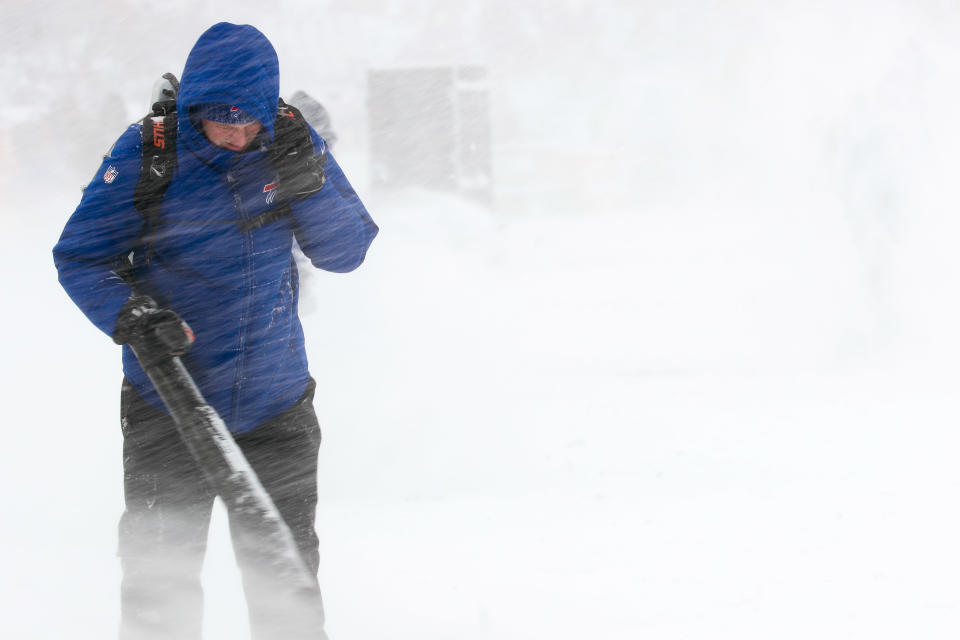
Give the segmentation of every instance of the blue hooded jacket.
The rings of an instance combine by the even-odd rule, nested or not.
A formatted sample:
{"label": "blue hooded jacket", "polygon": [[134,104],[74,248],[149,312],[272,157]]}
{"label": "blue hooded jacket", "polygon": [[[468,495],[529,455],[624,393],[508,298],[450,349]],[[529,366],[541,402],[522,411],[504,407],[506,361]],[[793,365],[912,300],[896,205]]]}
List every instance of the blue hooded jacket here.
{"label": "blue hooded jacket", "polygon": [[[309,380],[302,328],[299,320],[297,268],[291,251],[294,237],[315,267],[335,272],[348,272],[360,265],[378,229],[332,156],[326,162],[327,183],[319,192],[291,204],[292,214],[253,230],[242,231],[239,224],[274,207],[276,175],[265,152],[272,139],[279,94],[279,73],[276,52],[265,36],[252,26],[221,23],[204,32],[188,56],[178,94],[177,170],[161,205],[151,262],[137,265],[137,289],[178,314],[192,327],[197,340],[183,360],[204,395],[235,434],[246,432],[292,406],[303,393]],[[117,257],[137,250],[144,219],[133,207],[133,194],[140,175],[142,147],[141,126],[135,123],[118,139],[87,188],[53,251],[61,285],[90,320],[105,333],[112,336],[120,308],[132,293],[130,287],[113,271]],[[209,102],[232,104],[258,119],[263,127],[247,151],[238,153],[212,145],[203,134],[192,107]],[[124,374],[147,401],[163,411],[163,405],[129,347],[123,347]],[[324,150],[325,142],[311,129],[315,151]]]}

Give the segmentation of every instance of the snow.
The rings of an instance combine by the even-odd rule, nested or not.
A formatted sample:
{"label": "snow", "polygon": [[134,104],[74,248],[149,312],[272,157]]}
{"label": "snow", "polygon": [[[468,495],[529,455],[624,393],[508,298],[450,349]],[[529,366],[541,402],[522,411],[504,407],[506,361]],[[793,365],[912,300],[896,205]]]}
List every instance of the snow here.
{"label": "snow", "polygon": [[[216,19],[251,20],[277,41],[289,88],[328,86],[340,160],[382,230],[363,266],[351,275],[304,272],[302,310],[324,439],[320,457],[321,578],[331,638],[500,639],[953,638],[960,623],[957,433],[957,212],[956,162],[960,11],[940,2],[758,3],[548,3],[514,2],[415,3],[368,2],[349,10],[326,3],[297,21],[283,16],[315,4],[289,1],[263,20],[251,2],[214,3],[174,19],[178,2],[135,8],[176,22],[160,67],[131,42],[153,37],[130,3],[114,3],[115,13],[14,3],[5,7],[4,68],[11,100],[0,112],[5,352],[0,372],[6,414],[0,458],[1,634],[16,639],[112,637],[117,626],[119,574],[114,547],[121,506],[118,348],[86,322],[59,287],[49,252],[101,153],[142,108],[156,74],[179,67],[196,34]],[[488,209],[433,190],[370,190],[361,89],[365,68],[426,61],[488,63],[494,109],[496,203]],[[246,637],[245,611],[221,511],[216,511],[206,571],[209,640]],[[47,114],[77,92],[60,74],[82,74],[102,96],[106,74],[125,109],[110,118],[94,103],[69,123],[38,129],[24,104]],[[82,23],[96,36],[109,27],[130,26],[126,37],[84,40]],[[53,41],[69,50],[60,62],[48,55]]]}

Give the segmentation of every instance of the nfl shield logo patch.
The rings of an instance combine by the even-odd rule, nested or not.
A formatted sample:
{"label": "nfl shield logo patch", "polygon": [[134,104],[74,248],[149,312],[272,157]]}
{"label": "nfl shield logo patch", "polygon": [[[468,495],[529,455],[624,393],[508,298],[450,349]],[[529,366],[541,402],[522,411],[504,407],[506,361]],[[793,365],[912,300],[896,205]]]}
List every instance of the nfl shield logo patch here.
{"label": "nfl shield logo patch", "polygon": [[118,175],[118,171],[114,165],[110,165],[103,175],[103,179],[105,183],[109,184],[113,182]]}

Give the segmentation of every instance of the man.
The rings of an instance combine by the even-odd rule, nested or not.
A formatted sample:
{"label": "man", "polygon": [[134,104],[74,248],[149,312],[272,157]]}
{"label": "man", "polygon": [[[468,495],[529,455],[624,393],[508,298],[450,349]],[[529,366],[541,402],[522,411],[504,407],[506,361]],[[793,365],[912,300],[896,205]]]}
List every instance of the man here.
{"label": "man", "polygon": [[[89,319],[121,345],[154,330],[192,331],[196,339],[182,359],[206,399],[221,415],[291,531],[306,565],[315,577],[320,559],[314,522],[317,498],[316,468],[320,431],[312,405],[314,383],[309,374],[299,318],[297,270],[291,251],[294,237],[316,268],[345,273],[359,266],[378,230],[334,159],[328,155],[322,167],[327,181],[310,195],[285,198],[289,208],[276,215],[284,180],[270,159],[278,110],[279,74],[276,52],[265,36],[252,26],[220,23],[203,33],[188,56],[177,96],[176,169],[148,234],[133,203],[143,158],[141,125],[132,125],[119,139],[87,188],[53,252],[62,286]],[[214,494],[176,432],[174,424],[129,346],[124,347],[121,397],[125,506],[119,529],[119,552],[123,569],[121,638],[200,638],[202,617],[200,574]],[[243,551],[250,538],[231,519],[231,534],[243,578],[253,638],[323,638],[322,613],[314,620],[293,620],[285,604],[272,599],[254,555]],[[134,277],[123,277],[117,259],[133,253]],[[310,129],[313,153],[324,153],[324,141]]]}

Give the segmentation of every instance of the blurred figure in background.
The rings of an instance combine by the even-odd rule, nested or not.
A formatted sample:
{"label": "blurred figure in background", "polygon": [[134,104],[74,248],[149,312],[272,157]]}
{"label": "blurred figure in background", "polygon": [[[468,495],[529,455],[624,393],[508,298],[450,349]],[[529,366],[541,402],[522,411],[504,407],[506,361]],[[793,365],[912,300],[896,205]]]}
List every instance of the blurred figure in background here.
{"label": "blurred figure in background", "polygon": [[338,138],[332,126],[331,118],[326,108],[319,102],[302,90],[297,90],[289,99],[288,103],[299,109],[305,119],[327,143],[328,147],[333,148]]}

